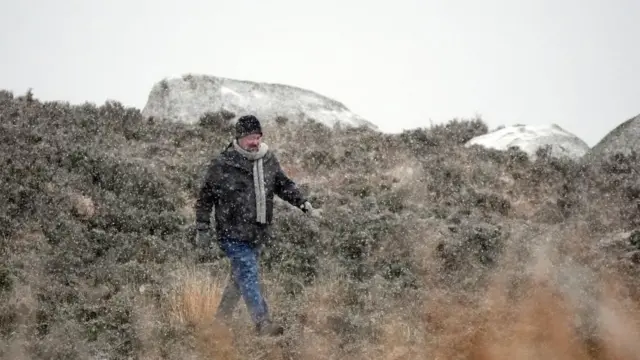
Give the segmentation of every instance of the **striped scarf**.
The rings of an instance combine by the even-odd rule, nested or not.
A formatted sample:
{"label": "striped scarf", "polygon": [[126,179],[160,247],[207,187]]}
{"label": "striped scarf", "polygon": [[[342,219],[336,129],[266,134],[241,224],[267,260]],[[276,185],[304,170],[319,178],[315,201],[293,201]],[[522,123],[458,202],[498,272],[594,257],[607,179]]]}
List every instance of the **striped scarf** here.
{"label": "striped scarf", "polygon": [[233,145],[234,149],[253,163],[253,174],[254,186],[256,198],[257,222],[262,224],[266,223],[266,196],[263,163],[263,156],[268,152],[268,147],[265,143],[261,143],[258,152],[250,152],[243,149],[238,145],[237,140],[233,140]]}

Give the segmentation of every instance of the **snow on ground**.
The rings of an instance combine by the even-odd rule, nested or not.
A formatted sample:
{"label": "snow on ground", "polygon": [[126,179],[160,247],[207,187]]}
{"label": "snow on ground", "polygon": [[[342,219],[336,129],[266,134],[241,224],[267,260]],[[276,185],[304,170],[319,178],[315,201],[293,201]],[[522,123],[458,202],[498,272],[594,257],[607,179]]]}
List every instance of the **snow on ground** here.
{"label": "snow on ground", "polygon": [[555,124],[549,125],[516,125],[503,128],[484,135],[478,136],[468,141],[466,146],[479,145],[484,147],[502,150],[506,150],[510,147],[517,147],[529,154],[534,160],[536,151],[541,147],[551,144],[551,155],[557,157],[568,157],[574,159],[580,158],[588,152],[590,148],[583,140]]}

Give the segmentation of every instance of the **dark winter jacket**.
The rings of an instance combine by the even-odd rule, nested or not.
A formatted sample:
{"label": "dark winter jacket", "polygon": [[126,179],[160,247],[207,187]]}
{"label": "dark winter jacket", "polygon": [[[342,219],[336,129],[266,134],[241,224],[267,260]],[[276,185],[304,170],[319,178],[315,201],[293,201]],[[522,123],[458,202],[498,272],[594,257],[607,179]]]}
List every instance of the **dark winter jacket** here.
{"label": "dark winter jacket", "polygon": [[263,163],[266,200],[266,224],[257,224],[256,203],[252,162],[235,150],[231,144],[209,163],[196,205],[196,220],[198,228],[209,227],[212,207],[214,211],[215,229],[218,239],[227,238],[250,242],[259,242],[269,235],[269,228],[273,219],[274,194],[298,208],[305,203],[306,199],[295,183],[284,173],[276,156],[269,150],[263,158]]}

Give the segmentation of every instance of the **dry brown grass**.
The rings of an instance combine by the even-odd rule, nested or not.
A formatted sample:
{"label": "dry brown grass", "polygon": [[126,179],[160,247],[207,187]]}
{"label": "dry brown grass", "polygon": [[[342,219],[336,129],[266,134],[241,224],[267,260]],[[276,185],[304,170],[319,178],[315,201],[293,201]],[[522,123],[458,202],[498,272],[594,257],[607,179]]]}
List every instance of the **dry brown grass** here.
{"label": "dry brown grass", "polygon": [[214,359],[237,359],[237,353],[233,345],[233,335],[230,329],[214,321],[215,312],[221,297],[224,284],[206,271],[199,268],[191,267],[179,269],[175,280],[175,285],[168,298],[168,308],[170,321],[180,327],[191,329],[194,336],[193,340],[196,352],[201,358]]}
{"label": "dry brown grass", "polygon": [[11,337],[5,341],[0,340],[0,350],[4,348],[6,352],[4,356],[8,359],[23,360],[29,359],[28,352],[29,341],[30,335],[28,329],[29,326],[34,323],[35,317],[35,312],[37,301],[34,297],[32,288],[27,284],[19,284],[13,291],[4,306],[15,307],[17,315],[15,320],[17,325]]}
{"label": "dry brown grass", "polygon": [[[524,271],[514,269],[504,263],[486,289],[472,296],[460,292],[434,289],[428,296],[421,313],[414,314],[411,323],[399,321],[400,308],[385,319],[384,336],[380,342],[369,350],[375,353],[368,358],[389,359],[456,359],[479,360],[536,359],[576,360],[581,359],[617,360],[638,359],[640,348],[640,302],[629,293],[628,280],[614,271],[590,272],[570,263],[563,257],[551,251],[547,253],[540,251]],[[566,274],[573,274],[574,279],[563,279]],[[586,280],[582,283],[576,279],[580,277]],[[569,284],[565,280],[579,282]]]}
{"label": "dry brown grass", "polygon": [[188,326],[203,326],[203,324],[210,322],[213,317],[222,293],[222,286],[202,270],[195,268],[189,268],[181,271],[176,281],[176,286],[169,298],[169,307],[174,320],[183,325]]}

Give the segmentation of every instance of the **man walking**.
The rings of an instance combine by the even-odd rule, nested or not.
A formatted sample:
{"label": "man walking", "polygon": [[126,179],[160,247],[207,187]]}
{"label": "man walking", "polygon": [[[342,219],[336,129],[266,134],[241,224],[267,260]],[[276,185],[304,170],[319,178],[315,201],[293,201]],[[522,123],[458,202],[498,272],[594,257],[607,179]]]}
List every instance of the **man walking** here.
{"label": "man walking", "polygon": [[272,322],[266,302],[261,288],[258,265],[261,248],[269,236],[273,215],[274,194],[307,213],[317,214],[294,182],[284,173],[277,158],[262,141],[263,132],[259,121],[254,115],[247,115],[238,119],[235,126],[236,137],[222,152],[209,163],[196,205],[196,242],[199,247],[208,248],[212,239],[210,223],[210,213],[214,207],[215,229],[218,244],[231,263],[231,278],[224,291],[215,317],[224,321],[228,320],[241,297],[243,298],[259,334],[278,335],[283,333],[283,327]]}

